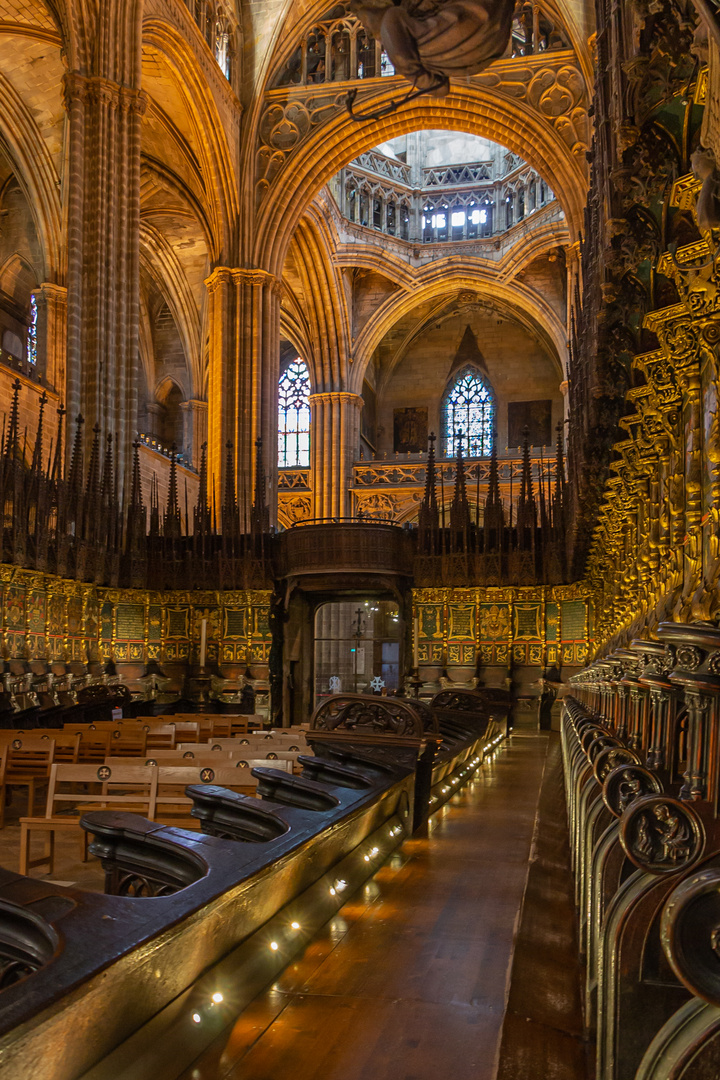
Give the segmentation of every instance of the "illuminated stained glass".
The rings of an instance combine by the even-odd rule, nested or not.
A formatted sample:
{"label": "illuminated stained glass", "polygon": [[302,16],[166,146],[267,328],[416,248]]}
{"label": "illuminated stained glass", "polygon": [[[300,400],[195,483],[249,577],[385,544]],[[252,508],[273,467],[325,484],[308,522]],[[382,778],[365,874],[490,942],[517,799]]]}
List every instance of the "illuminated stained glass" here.
{"label": "illuminated stained glass", "polygon": [[310,407],[308,399],[311,390],[307,364],[299,357],[284,372],[279,383],[278,416],[278,429],[279,467],[309,467],[310,433]]}
{"label": "illuminated stained glass", "polygon": [[30,314],[30,321],[27,333],[26,358],[29,363],[37,364],[37,326],[38,310],[35,295],[31,295]]}
{"label": "illuminated stained glass", "polygon": [[492,392],[476,369],[467,366],[459,374],[446,394],[443,409],[443,441],[445,457],[451,457],[456,453],[458,438],[462,432],[463,454],[468,457],[489,456],[491,452],[495,417],[495,404]]}

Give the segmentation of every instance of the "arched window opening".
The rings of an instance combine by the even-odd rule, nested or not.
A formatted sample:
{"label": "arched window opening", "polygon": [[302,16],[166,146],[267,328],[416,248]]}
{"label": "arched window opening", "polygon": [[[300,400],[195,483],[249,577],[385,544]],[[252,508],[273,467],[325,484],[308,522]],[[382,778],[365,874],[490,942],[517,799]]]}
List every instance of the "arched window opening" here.
{"label": "arched window opening", "polygon": [[491,389],[477,369],[467,365],[455,379],[446,394],[443,405],[443,448],[446,457],[451,457],[456,453],[458,441],[461,437],[463,452],[467,457],[487,457],[491,452],[495,413],[494,397]]}
{"label": "arched window opening", "polygon": [[332,39],[332,77],[333,81],[346,81],[351,78],[350,64],[351,54],[350,36],[345,28],[333,34]]}
{"label": "arched window opening", "polygon": [[26,350],[26,360],[33,365],[37,364],[37,329],[38,309],[35,294],[32,294],[30,304],[30,320],[27,333]]}
{"label": "arched window opening", "polygon": [[215,31],[215,54],[217,62],[226,78],[229,80],[231,76],[231,53],[230,30],[227,22],[223,16],[217,20]]}
{"label": "arched window opening", "polygon": [[381,54],[380,73],[381,77],[391,76],[395,74],[395,69],[387,53],[383,50]]}
{"label": "arched window opening", "polygon": [[326,68],[325,59],[326,48],[324,36],[321,29],[313,31],[308,35],[306,55],[307,84],[319,84],[325,81]]}
{"label": "arched window opening", "polygon": [[400,218],[400,235],[401,239],[407,240],[409,239],[410,217],[410,212],[407,204],[403,203],[401,207]]}
{"label": "arched window opening", "polygon": [[155,420],[153,432],[166,449],[170,450],[174,444],[178,452],[182,452],[184,447],[183,430],[183,413],[181,408],[184,398],[182,390],[174,380],[166,378],[156,390],[156,400],[159,407]]}
{"label": "arched window opening", "polygon": [[280,378],[278,404],[278,467],[283,468],[307,468],[310,464],[309,452],[310,448],[310,414],[309,395],[311,389],[307,364],[299,357],[289,365]]}

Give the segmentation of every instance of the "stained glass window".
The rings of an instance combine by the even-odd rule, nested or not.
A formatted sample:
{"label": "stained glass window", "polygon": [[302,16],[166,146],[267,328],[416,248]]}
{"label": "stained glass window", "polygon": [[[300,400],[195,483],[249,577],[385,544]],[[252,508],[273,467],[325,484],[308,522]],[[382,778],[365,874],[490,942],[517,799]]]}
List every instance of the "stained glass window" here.
{"label": "stained glass window", "polygon": [[278,419],[278,431],[279,467],[309,467],[310,429],[310,407],[308,398],[311,391],[307,364],[299,357],[290,364],[281,377],[279,384]]}
{"label": "stained glass window", "polygon": [[494,427],[495,405],[492,391],[475,367],[467,366],[459,373],[447,392],[443,404],[443,442],[445,457],[452,457],[457,451],[458,438],[462,438],[463,453],[468,457],[490,456]]}
{"label": "stained glass window", "polygon": [[27,333],[26,358],[29,363],[37,364],[37,326],[38,310],[35,295],[31,295],[30,314],[30,321]]}

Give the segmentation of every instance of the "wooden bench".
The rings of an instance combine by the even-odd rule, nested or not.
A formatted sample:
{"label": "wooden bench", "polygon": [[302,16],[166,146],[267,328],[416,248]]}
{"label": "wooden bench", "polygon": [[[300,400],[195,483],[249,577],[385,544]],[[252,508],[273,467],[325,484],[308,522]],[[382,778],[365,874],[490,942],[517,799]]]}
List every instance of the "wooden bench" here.
{"label": "wooden bench", "polygon": [[[20,845],[20,874],[27,874],[29,869],[48,863],[50,874],[54,873],[55,833],[79,830],[83,841],[83,860],[86,860],[86,833],[79,828],[80,814],[89,809],[117,808],[143,814],[152,820],[154,816],[158,782],[158,769],[124,762],[120,765],[70,765],[56,764],[51,766],[45,817],[28,816],[20,819],[21,832]],[[33,831],[48,834],[43,857],[30,858],[30,844]],[[88,792],[89,787],[96,788],[94,792]],[[64,790],[68,784],[72,790]]]}

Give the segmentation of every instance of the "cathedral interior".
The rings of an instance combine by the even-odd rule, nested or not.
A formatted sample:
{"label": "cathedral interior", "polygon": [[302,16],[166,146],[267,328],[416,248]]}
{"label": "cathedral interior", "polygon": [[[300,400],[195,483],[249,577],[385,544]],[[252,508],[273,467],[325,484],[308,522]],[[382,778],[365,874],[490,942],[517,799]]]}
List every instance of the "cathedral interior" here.
{"label": "cathedral interior", "polygon": [[709,0],[0,0],[0,1080],[432,1080],[718,1080],[720,1052],[720,2]]}

